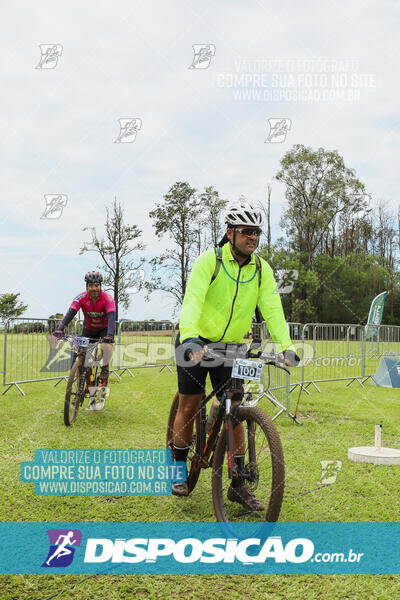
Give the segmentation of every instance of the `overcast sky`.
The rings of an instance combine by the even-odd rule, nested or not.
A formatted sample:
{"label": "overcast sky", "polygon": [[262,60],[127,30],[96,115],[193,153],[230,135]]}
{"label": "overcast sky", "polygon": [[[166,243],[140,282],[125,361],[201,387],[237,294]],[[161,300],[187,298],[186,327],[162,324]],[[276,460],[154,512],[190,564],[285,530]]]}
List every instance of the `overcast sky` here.
{"label": "overcast sky", "polygon": [[[105,207],[116,196],[125,206],[127,223],[140,225],[149,259],[169,243],[157,241],[148,214],[176,181],[186,181],[199,190],[213,184],[224,199],[235,200],[242,194],[254,202],[265,200],[266,186],[278,169],[280,158],[295,143],[339,151],[348,167],[354,168],[375,203],[381,198],[396,211],[399,152],[398,89],[398,40],[400,3],[387,1],[308,2],[252,0],[125,2],[50,1],[8,3],[3,11],[1,43],[2,69],[2,171],[0,292],[21,292],[21,299],[29,305],[27,317],[46,317],[57,311],[65,312],[73,297],[84,289],[83,273],[99,264],[93,255],[79,255],[79,247],[90,237],[83,227],[95,227],[100,234],[105,218]],[[136,319],[171,317],[171,305],[160,292],[147,304],[142,293],[133,295],[130,309],[123,315]],[[272,184],[274,238],[282,234],[278,225],[284,205],[284,189],[276,182]],[[65,205],[58,219],[44,218],[45,196],[58,194]],[[141,119],[137,135],[117,141],[120,131],[119,119]],[[285,120],[286,134],[270,137],[269,119]],[[209,43],[211,58],[199,62],[201,47]],[[53,59],[45,63],[43,56],[49,44],[54,45]]]}

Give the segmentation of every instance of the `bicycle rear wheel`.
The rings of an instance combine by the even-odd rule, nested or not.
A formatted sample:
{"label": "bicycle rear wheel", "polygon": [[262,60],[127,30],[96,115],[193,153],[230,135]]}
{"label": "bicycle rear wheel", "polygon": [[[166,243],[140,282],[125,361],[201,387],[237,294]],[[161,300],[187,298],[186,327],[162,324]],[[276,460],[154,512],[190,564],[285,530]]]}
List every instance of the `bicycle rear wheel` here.
{"label": "bicycle rear wheel", "polygon": [[[187,484],[188,482],[189,493],[193,490],[198,480],[200,473],[200,468],[199,461],[204,445],[204,440],[205,434],[203,424],[201,417],[201,410],[199,409],[196,414],[194,422],[194,428],[188,456],[188,473]],[[173,428],[178,407],[179,401],[179,396],[176,392],[170,411],[167,428],[166,447],[173,451]]]}
{"label": "bicycle rear wheel", "polygon": [[72,366],[67,384],[64,405],[64,422],[66,426],[72,425],[76,420],[78,413],[79,407],[83,401],[85,392],[85,384],[81,385],[81,379],[83,376],[80,370],[80,362],[78,357]]}
{"label": "bicycle rear wheel", "polygon": [[282,503],[284,487],[284,461],[283,452],[278,432],[272,420],[261,409],[250,407],[240,406],[234,414],[236,419],[243,424],[245,432],[245,467],[242,475],[247,488],[256,498],[264,504],[266,510],[258,511],[244,508],[237,502],[232,502],[228,499],[227,494],[232,480],[228,476],[228,467],[226,457],[226,429],[222,431],[217,444],[213,462],[212,491],[214,509],[217,521],[277,521]]}

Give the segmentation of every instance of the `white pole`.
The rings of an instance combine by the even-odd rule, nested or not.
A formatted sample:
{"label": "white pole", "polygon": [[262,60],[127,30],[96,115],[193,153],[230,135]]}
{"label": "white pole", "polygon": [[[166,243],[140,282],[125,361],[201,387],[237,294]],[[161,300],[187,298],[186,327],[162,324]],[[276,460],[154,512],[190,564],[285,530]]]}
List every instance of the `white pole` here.
{"label": "white pole", "polygon": [[382,425],[380,424],[376,424],[375,427],[375,450],[377,451],[381,451],[381,429]]}

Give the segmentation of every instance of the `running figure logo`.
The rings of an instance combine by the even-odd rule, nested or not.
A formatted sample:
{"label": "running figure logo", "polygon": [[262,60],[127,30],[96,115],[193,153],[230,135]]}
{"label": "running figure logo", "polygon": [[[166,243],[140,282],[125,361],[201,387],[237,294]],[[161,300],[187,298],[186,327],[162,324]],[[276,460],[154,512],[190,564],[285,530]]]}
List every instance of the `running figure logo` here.
{"label": "running figure logo", "polygon": [[48,356],[46,362],[41,369],[41,372],[63,373],[69,370],[71,366],[72,354],[71,349],[64,344],[63,341],[58,340],[49,334],[48,338],[50,347]]}
{"label": "running figure logo", "polygon": [[278,119],[272,119],[268,119],[268,122],[270,130],[269,134],[264,143],[281,143],[285,141],[288,132],[291,128],[291,119],[286,118]]}
{"label": "running figure logo", "polygon": [[298,271],[293,269],[281,269],[276,271],[276,275],[277,287],[276,292],[280,294],[280,295],[284,294],[288,294],[292,292],[295,282],[298,278]]}
{"label": "running figure logo", "polygon": [[192,69],[206,69],[210,66],[211,58],[215,55],[216,47],[214,44],[194,44],[192,46],[194,53],[194,57],[191,65],[187,68]]}
{"label": "running figure logo", "polygon": [[53,220],[58,219],[61,217],[63,209],[67,203],[67,196],[64,194],[45,194],[44,196],[46,204],[45,210],[40,219]]}
{"label": "running figure logo", "polygon": [[329,485],[335,483],[337,478],[338,474],[342,467],[342,461],[338,460],[337,461],[331,460],[320,460],[321,468],[321,477],[317,484],[325,485]]}
{"label": "running figure logo", "polygon": [[136,269],[130,277],[128,283],[129,286],[126,291],[129,294],[135,294],[139,292],[144,287],[144,283],[146,276],[146,272],[142,269]]}
{"label": "running figure logo", "polygon": [[57,65],[58,59],[62,54],[63,46],[59,44],[40,44],[39,46],[41,53],[41,57],[38,65],[34,68],[39,69],[54,69]]}
{"label": "running figure logo", "polygon": [[141,128],[142,124],[142,120],[139,118],[119,118],[120,131],[117,138],[114,143],[132,143],[136,140],[137,133]]}
{"label": "running figure logo", "polygon": [[48,555],[45,561],[41,566],[44,567],[65,567],[70,565],[73,559],[75,550],[72,546],[80,546],[82,538],[82,532],[79,530],[56,529],[46,531],[49,537],[50,545]]}

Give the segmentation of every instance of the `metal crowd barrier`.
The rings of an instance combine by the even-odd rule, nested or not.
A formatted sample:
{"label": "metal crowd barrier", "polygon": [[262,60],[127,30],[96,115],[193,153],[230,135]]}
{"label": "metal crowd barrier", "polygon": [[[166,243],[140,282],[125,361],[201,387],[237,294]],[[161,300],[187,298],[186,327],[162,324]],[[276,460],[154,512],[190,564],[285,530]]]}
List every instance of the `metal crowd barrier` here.
{"label": "metal crowd barrier", "polygon": [[289,329],[289,333],[292,340],[293,341],[302,340],[303,325],[299,323],[294,323],[290,322],[288,323],[287,324]]}
{"label": "metal crowd barrier", "polygon": [[[72,353],[69,346],[52,335],[60,320],[44,319],[16,318],[5,322],[4,336],[1,341],[3,345],[3,385],[8,386],[3,392],[3,396],[14,385],[24,396],[25,394],[19,385],[23,383],[64,379],[70,369],[72,361]],[[80,334],[82,327],[82,323],[74,319],[65,330],[69,334]]]}
{"label": "metal crowd barrier", "polygon": [[[318,383],[333,381],[347,381],[347,386],[357,381],[362,387],[367,380],[373,379],[382,356],[400,356],[400,326],[383,326],[369,327],[366,333],[366,327],[358,324],[332,324],[308,323],[304,325],[296,323],[288,323],[289,332],[297,352],[302,359],[299,367],[291,369],[289,388],[287,395],[281,403],[285,406],[286,411],[290,416],[290,396],[293,391],[299,388],[299,394],[303,391],[309,394],[309,387],[313,386],[319,392]],[[271,382],[270,387],[274,394],[274,388],[281,391],[281,395],[286,382]],[[267,332],[265,344],[272,343],[269,332]]]}
{"label": "metal crowd barrier", "polygon": [[[4,335],[0,335],[0,351],[3,357],[3,384],[6,388],[3,395],[14,385],[25,396],[20,384],[33,382],[55,380],[59,382],[67,379],[74,355],[68,342],[56,339],[53,334],[60,320],[45,319],[16,318],[5,323]],[[110,362],[110,370],[119,378],[126,370],[133,376],[131,369],[156,366],[171,370],[174,360],[175,325],[167,323],[137,322],[125,320],[117,324],[117,335],[112,358]],[[82,322],[74,319],[66,329],[66,333],[80,335],[82,330]]]}
{"label": "metal crowd barrier", "polygon": [[380,361],[383,356],[400,356],[400,326],[382,325],[373,327],[369,326],[364,345],[365,367],[365,376],[367,380],[368,376],[372,378],[378,366]]}
{"label": "metal crowd barrier", "polygon": [[[298,353],[302,358],[301,367],[292,368],[290,378],[283,371],[270,367],[264,369],[262,383],[248,385],[256,397],[269,399],[279,410],[275,418],[284,412],[293,417],[290,411],[290,394],[298,387],[308,393],[310,385],[319,391],[317,384],[321,382],[347,380],[349,385],[356,381],[361,385],[374,376],[380,360],[384,356],[400,356],[400,326],[384,326],[366,327],[356,324],[288,323],[289,332]],[[18,318],[7,322],[0,338],[0,351],[3,355],[3,374],[4,394],[14,385],[25,395],[19,384],[30,382],[66,379],[71,365],[72,355],[69,345],[55,339],[52,335],[58,324],[58,320]],[[119,321],[113,357],[109,367],[119,377],[126,372],[133,376],[133,370],[138,368],[157,367],[170,370],[175,364],[174,346],[177,333],[177,325],[167,322],[140,322],[127,319]],[[249,344],[254,337],[261,337],[263,349],[271,353],[274,347],[265,323],[252,324],[252,331],[243,340]],[[67,333],[80,334],[83,324],[75,319],[68,327]]]}
{"label": "metal crowd barrier", "polygon": [[[365,356],[363,351],[364,335],[364,327],[356,324],[330,324],[308,323],[303,326],[301,345],[302,367],[301,382],[306,390],[310,384],[317,388],[316,383],[321,382],[339,380],[352,380],[359,379],[365,376]],[[300,382],[293,382],[293,385],[299,384]]]}
{"label": "metal crowd barrier", "polygon": [[116,338],[116,343],[114,351],[114,361],[113,368],[116,369],[120,376],[127,372],[134,377],[132,370],[139,368],[160,367],[160,371],[166,368],[170,371],[175,359],[174,346],[176,334],[176,324],[168,323],[137,322],[126,319],[127,320],[120,321]]}
{"label": "metal crowd barrier", "polygon": [[297,347],[302,358],[301,380],[296,382],[293,375],[291,379],[291,392],[299,385],[306,391],[308,387],[312,385],[319,391],[317,383],[330,381],[347,380],[349,386],[355,381],[362,385],[369,379],[373,378],[382,356],[400,355],[400,326],[369,326],[367,330],[365,326],[354,324],[331,324],[309,323],[303,326],[301,342],[297,342]]}

